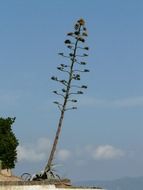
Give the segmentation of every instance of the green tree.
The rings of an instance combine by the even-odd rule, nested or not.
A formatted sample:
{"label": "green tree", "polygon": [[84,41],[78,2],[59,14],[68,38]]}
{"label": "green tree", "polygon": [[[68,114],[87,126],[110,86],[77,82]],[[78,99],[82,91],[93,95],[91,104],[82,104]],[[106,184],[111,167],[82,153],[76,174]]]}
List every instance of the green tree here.
{"label": "green tree", "polygon": [[4,118],[0,118],[0,159],[2,162],[2,169],[11,169],[15,167],[15,164],[17,160],[17,153],[16,149],[18,145],[19,144],[17,139],[14,134],[11,127],[15,120],[15,118],[11,118],[9,117],[5,119]]}
{"label": "green tree", "polygon": [[62,100],[53,102],[58,106],[60,113],[57,130],[52,148],[49,158],[49,159],[45,168],[45,173],[50,172],[51,172],[51,168],[53,164],[53,161],[55,154],[59,138],[65,114],[66,111],[78,108],[73,105],[78,101],[72,97],[75,95],[79,95],[83,94],[83,90],[87,88],[87,86],[83,84],[82,85],[79,83],[81,78],[81,74],[84,73],[89,72],[89,70],[83,67],[87,65],[86,64],[85,58],[89,55],[86,53],[89,49],[90,48],[84,45],[85,41],[85,39],[88,35],[87,34],[87,30],[85,26],[85,22],[83,19],[79,19],[75,24],[74,27],[74,31],[67,34],[68,38],[64,42],[68,50],[67,53],[60,53],[58,54],[68,60],[66,64],[60,64],[57,68],[59,71],[65,73],[65,75],[64,79],[60,79],[59,77],[54,76],[53,75],[51,79],[61,84],[62,88],[59,90],[53,91],[53,93],[62,98],[60,99]]}

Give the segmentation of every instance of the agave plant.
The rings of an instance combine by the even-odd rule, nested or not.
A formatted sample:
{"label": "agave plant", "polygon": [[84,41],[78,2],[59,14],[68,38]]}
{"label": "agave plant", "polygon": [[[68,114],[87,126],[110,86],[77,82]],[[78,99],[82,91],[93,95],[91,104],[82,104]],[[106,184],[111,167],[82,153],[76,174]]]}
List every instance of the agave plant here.
{"label": "agave plant", "polygon": [[58,142],[65,114],[66,111],[71,110],[77,109],[77,107],[73,104],[77,103],[77,100],[72,96],[76,95],[80,95],[83,94],[83,89],[87,89],[87,85],[83,84],[78,84],[81,79],[81,74],[89,72],[88,68],[83,68],[85,67],[87,63],[86,63],[85,59],[88,55],[87,52],[89,49],[89,47],[85,46],[86,37],[88,36],[86,27],[85,26],[85,22],[83,19],[79,19],[74,26],[74,31],[67,34],[67,38],[64,42],[69,52],[67,53],[60,52],[59,55],[68,60],[68,64],[60,64],[57,68],[59,71],[65,73],[64,78],[65,79],[60,79],[60,78],[56,76],[52,76],[51,79],[56,82],[60,83],[62,87],[61,89],[57,91],[54,90],[53,93],[60,97],[61,97],[60,101],[54,101],[54,104],[56,104],[60,112],[60,116],[59,118],[57,130],[53,144],[47,164],[45,168],[44,173],[46,173],[48,178],[50,172],[53,177],[54,177],[54,173],[52,171],[53,162]]}

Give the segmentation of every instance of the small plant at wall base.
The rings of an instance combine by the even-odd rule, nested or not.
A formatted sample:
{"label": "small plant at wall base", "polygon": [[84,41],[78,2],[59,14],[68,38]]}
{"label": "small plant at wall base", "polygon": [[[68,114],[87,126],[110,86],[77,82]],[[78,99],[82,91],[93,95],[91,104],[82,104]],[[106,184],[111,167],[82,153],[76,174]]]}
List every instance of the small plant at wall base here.
{"label": "small plant at wall base", "polygon": [[15,120],[15,118],[9,118],[9,117],[5,119],[4,118],[0,118],[0,155],[1,165],[1,169],[11,169],[15,167],[15,164],[17,160],[17,153],[16,149],[18,145],[19,144],[17,139],[14,134],[11,127]]}
{"label": "small plant at wall base", "polygon": [[58,54],[67,60],[69,62],[66,64],[60,64],[57,68],[59,71],[65,73],[64,78],[60,78],[56,76],[52,76],[51,79],[54,81],[59,83],[62,87],[60,90],[53,91],[53,93],[57,95],[59,97],[61,97],[60,101],[54,101],[54,104],[56,104],[60,112],[60,116],[59,118],[57,130],[52,148],[50,154],[47,164],[44,171],[44,174],[47,174],[48,177],[50,172],[53,177],[55,175],[52,171],[53,162],[58,142],[63,122],[65,114],[66,111],[78,109],[75,105],[77,101],[74,97],[74,95],[79,95],[83,94],[83,90],[87,89],[87,85],[83,84],[80,83],[81,75],[82,73],[86,73],[90,71],[86,68],[87,63],[86,63],[85,59],[88,55],[87,53],[89,49],[89,47],[85,46],[85,40],[88,35],[87,30],[85,26],[85,22],[83,19],[79,19],[74,26],[74,31],[67,34],[68,38],[64,42],[68,50],[69,50],[67,54],[65,54],[62,52]]}

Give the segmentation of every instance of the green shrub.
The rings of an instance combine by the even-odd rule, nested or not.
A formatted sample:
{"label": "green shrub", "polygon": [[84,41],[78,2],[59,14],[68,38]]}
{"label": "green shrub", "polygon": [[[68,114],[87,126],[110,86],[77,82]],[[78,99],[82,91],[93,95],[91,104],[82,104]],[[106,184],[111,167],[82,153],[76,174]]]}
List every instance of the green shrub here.
{"label": "green shrub", "polygon": [[14,123],[15,119],[16,118],[9,118],[9,117],[5,119],[4,118],[0,118],[0,159],[2,162],[2,169],[11,169],[15,167],[15,164],[17,160],[17,153],[16,149],[18,145],[19,144],[17,139],[11,128],[13,123]]}

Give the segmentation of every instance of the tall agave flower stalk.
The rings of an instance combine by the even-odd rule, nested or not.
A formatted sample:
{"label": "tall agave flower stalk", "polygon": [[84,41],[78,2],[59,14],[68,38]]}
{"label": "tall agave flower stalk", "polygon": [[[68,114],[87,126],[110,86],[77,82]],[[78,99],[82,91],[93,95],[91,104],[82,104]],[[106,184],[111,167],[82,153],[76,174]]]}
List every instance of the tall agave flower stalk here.
{"label": "tall agave flower stalk", "polygon": [[82,59],[88,56],[86,52],[90,49],[88,47],[84,45],[85,43],[85,39],[88,35],[87,34],[87,30],[85,26],[85,22],[83,19],[79,19],[74,26],[74,31],[67,34],[68,38],[64,42],[69,51],[68,50],[68,54],[60,53],[58,54],[64,58],[68,59],[68,64],[60,64],[57,68],[59,71],[64,73],[66,79],[60,79],[56,76],[52,76],[51,79],[61,84],[62,85],[62,89],[58,91],[53,91],[53,93],[60,97],[61,97],[62,101],[55,101],[54,104],[56,104],[60,112],[60,116],[59,118],[57,130],[53,144],[47,164],[45,168],[45,174],[49,171],[51,171],[51,167],[52,167],[55,154],[58,142],[60,135],[63,122],[64,118],[65,112],[69,110],[77,109],[77,107],[73,105],[78,101],[76,99],[72,99],[74,95],[79,95],[83,94],[83,90],[87,88],[87,86],[85,85],[78,85],[80,84],[75,81],[80,81],[82,73],[89,72],[89,70],[85,68],[86,64],[85,60]]}

